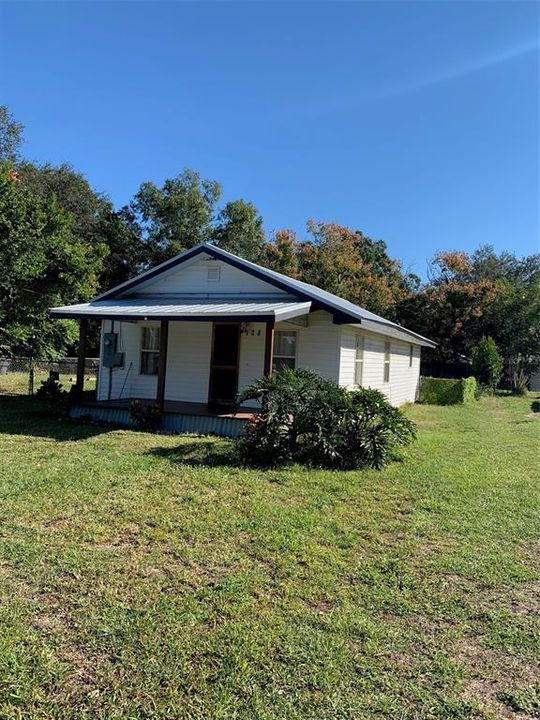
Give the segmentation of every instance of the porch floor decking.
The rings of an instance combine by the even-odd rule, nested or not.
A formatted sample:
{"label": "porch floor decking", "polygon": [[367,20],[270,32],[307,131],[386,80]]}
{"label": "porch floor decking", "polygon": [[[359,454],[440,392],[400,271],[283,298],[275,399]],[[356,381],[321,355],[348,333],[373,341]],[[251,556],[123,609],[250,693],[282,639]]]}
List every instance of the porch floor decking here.
{"label": "porch floor decking", "polygon": [[[163,412],[173,414],[223,418],[232,418],[242,420],[251,420],[254,415],[260,411],[256,407],[241,406],[237,408],[222,406],[214,406],[203,403],[189,402],[169,400],[165,400],[164,405]],[[129,398],[125,399],[119,399],[95,401],[85,401],[81,404],[88,407],[113,408],[129,410],[130,404],[135,398]],[[152,404],[156,401],[141,398],[140,401],[144,403]]]}

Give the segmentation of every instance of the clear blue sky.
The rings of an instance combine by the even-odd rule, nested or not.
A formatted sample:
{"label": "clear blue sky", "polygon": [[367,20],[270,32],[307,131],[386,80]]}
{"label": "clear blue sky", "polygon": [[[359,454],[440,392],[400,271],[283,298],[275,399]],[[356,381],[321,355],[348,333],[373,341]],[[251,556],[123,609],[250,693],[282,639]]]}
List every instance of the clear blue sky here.
{"label": "clear blue sky", "polygon": [[36,161],[69,162],[118,205],[127,202],[144,179],[159,183],[189,166],[222,183],[225,201],[239,197],[252,201],[263,215],[268,230],[288,226],[303,235],[307,218],[340,222],[387,241],[392,256],[402,258],[407,268],[424,275],[427,259],[440,249],[472,249],[483,242],[524,254],[539,250],[538,3],[515,0],[508,2],[467,2],[245,3],[0,3],[0,98],[26,126],[25,155]]}

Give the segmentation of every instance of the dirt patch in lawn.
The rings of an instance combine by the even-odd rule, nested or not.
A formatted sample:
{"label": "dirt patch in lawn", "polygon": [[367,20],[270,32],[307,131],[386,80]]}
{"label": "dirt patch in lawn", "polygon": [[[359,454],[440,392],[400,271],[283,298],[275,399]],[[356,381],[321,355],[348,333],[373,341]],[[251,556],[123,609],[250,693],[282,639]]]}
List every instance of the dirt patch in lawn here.
{"label": "dirt patch in lawn", "polygon": [[460,640],[453,648],[453,655],[466,666],[470,677],[466,682],[462,694],[464,699],[477,705],[481,711],[505,720],[534,720],[535,716],[513,710],[501,698],[512,696],[516,691],[526,686],[532,686],[540,682],[540,668],[528,663],[517,657],[511,657],[484,646],[479,639],[472,637],[467,637]]}

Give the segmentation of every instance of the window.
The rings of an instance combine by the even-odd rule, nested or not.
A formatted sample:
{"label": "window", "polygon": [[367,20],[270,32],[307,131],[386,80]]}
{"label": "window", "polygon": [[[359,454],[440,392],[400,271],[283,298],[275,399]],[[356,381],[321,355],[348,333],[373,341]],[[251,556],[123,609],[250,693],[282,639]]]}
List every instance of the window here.
{"label": "window", "polygon": [[385,341],[384,363],[383,382],[388,384],[390,377],[390,367],[391,349],[391,345],[390,341]]}
{"label": "window", "polygon": [[413,363],[414,353],[414,347],[411,343],[409,346],[409,367],[412,367]]}
{"label": "window", "polygon": [[278,371],[286,367],[295,368],[296,364],[296,343],[297,333],[288,331],[276,331],[274,338],[273,371]]}
{"label": "window", "polygon": [[355,366],[354,381],[357,386],[362,386],[363,376],[364,352],[365,339],[363,335],[358,334],[356,335],[355,356]]}
{"label": "window", "polygon": [[159,359],[160,335],[160,327],[142,327],[141,342],[141,350],[140,373],[144,375],[155,375],[158,373]]}

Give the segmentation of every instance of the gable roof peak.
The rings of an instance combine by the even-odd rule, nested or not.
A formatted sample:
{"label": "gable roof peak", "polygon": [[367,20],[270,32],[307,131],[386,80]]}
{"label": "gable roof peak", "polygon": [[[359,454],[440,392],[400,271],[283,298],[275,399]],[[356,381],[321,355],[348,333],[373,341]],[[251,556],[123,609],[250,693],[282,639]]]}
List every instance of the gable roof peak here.
{"label": "gable roof peak", "polygon": [[287,276],[244,259],[209,242],[203,242],[154,267],[102,294],[96,300],[113,299],[139,285],[179,265],[204,252],[231,265],[236,268],[305,301],[314,301],[314,307],[326,310],[332,313],[336,322],[348,324],[375,324],[379,332],[399,330],[412,342],[436,348],[436,343],[412,331],[318,287]]}

